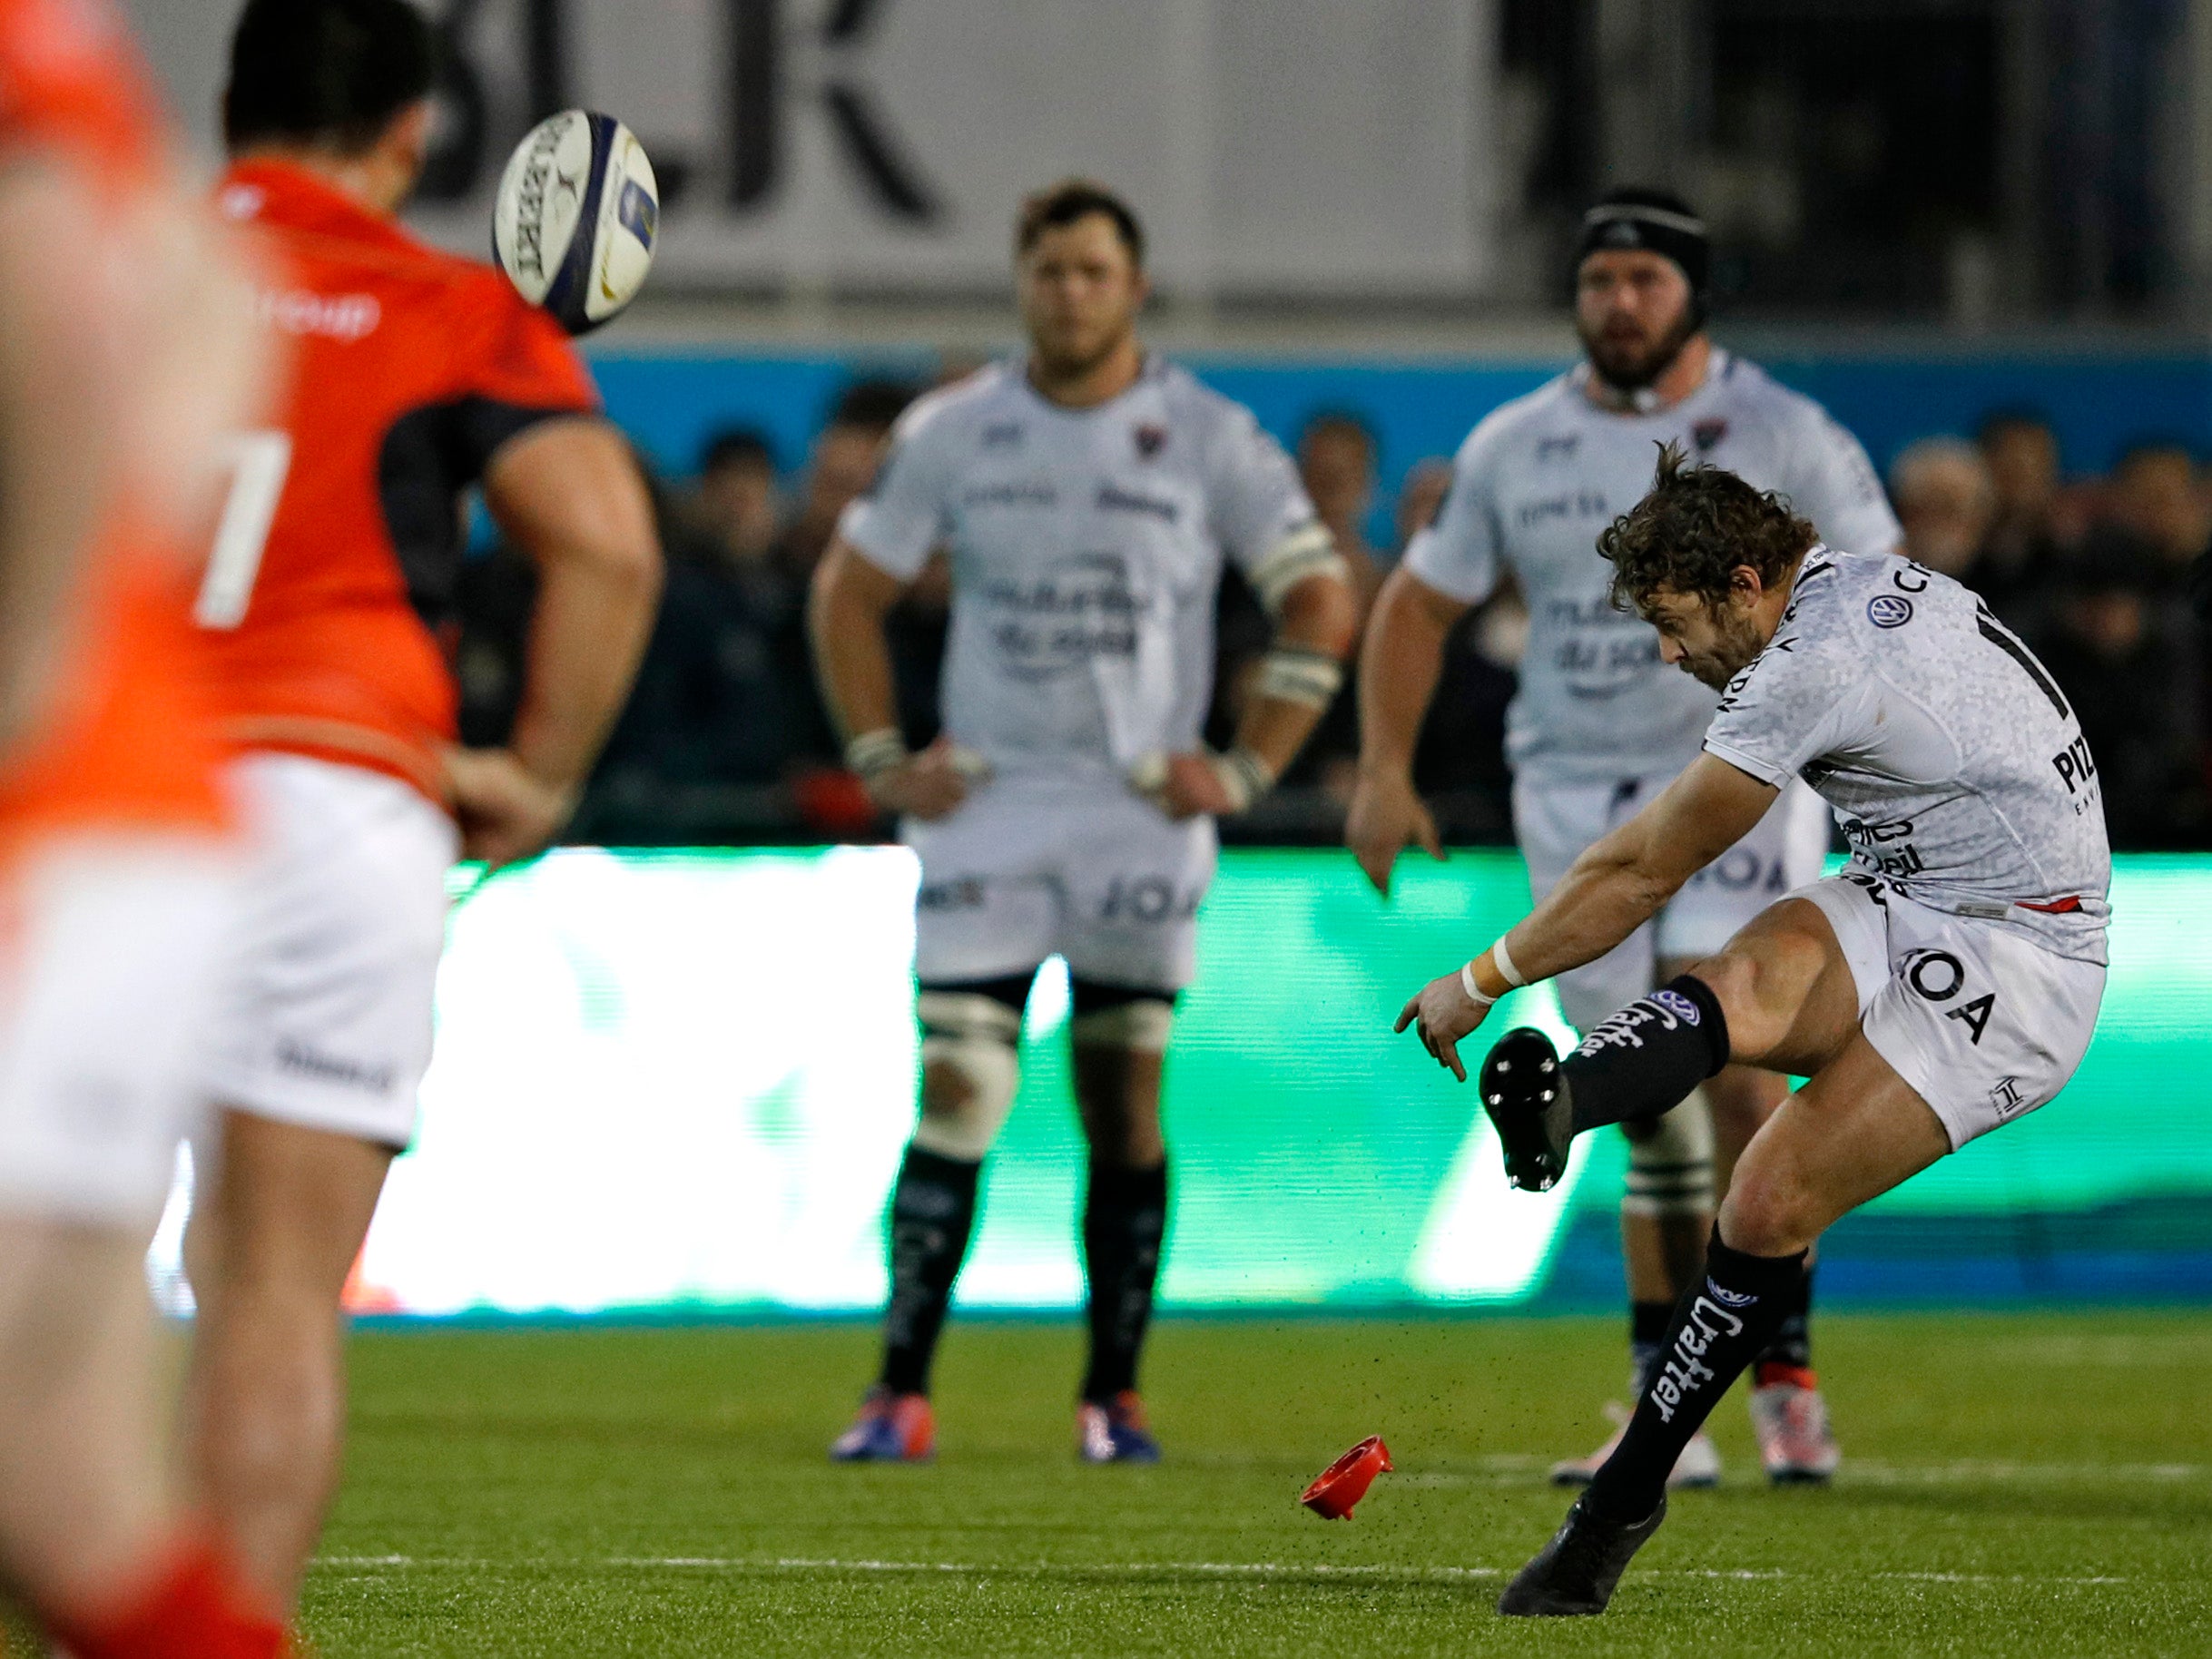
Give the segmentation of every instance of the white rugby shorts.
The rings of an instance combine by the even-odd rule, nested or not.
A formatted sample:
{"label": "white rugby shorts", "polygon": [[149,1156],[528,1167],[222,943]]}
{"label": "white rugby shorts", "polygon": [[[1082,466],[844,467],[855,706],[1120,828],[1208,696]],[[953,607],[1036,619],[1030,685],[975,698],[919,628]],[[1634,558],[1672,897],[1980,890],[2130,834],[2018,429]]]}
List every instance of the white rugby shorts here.
{"label": "white rugby shorts", "polygon": [[447,916],[446,876],[457,853],[457,833],[450,819],[413,788],[377,771],[306,757],[257,752],[232,763],[254,836],[232,977],[218,1022],[210,1085],[215,1104],[279,1121],[404,1149],[414,1134],[418,1085],[431,1056],[433,996]]}
{"label": "white rugby shorts", "polygon": [[1830,923],[1855,981],[1864,1036],[1942,1120],[1954,1149],[2050,1102],[2069,1080],[2089,1045],[2108,972],[2100,964],[2061,957],[1999,925],[1931,909],[1869,877],[1839,874],[1791,894],[1817,905]]}
{"label": "white rugby shorts", "polygon": [[198,1061],[215,982],[233,922],[237,860],[212,839],[119,833],[58,839],[28,854],[0,886],[0,1209],[99,1225],[152,1228],[169,1194],[178,1143],[194,1129],[202,1106]]}
{"label": "white rugby shorts", "polygon": [[1057,952],[1077,978],[1165,992],[1182,988],[1195,972],[1195,912],[1215,870],[1218,841],[1210,817],[1175,821],[1125,786],[1069,787],[1002,780],[984,785],[945,820],[902,821],[901,839],[919,855],[921,869],[917,915],[917,977],[925,985],[975,981],[1026,972]]}
{"label": "white rugby shorts", "polygon": [[[1688,882],[1657,916],[1604,957],[1559,976],[1555,982],[1567,1019],[1584,1032],[1655,987],[1660,961],[1693,961],[1714,954],[1760,912],[1794,889],[1818,879],[1827,850],[1833,814],[1811,790],[1797,783],[1784,790],[1755,828]],[[1588,783],[1516,782],[1512,797],[1515,832],[1529,872],[1533,899],[1541,900],[1583,851],[1649,803],[1671,780],[1663,778]]]}

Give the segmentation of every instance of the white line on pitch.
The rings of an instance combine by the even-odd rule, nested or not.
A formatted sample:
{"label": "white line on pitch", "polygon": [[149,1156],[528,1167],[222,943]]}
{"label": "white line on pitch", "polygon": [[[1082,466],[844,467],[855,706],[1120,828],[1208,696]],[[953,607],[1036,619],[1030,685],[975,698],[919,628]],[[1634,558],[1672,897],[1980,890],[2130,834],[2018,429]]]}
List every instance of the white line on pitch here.
{"label": "white line on pitch", "polygon": [[[2202,1464],[2072,1464],[1964,1460],[1932,1465],[1901,1465],[1852,1458],[1847,1459],[1837,1479],[1840,1485],[1964,1485],[1994,1482],[2173,1482],[2204,1478],[2212,1468]],[[1515,1456],[1478,1459],[1472,1468],[1410,1471],[1392,1475],[1391,1485],[1421,1487],[1510,1486],[1522,1483],[1540,1463],[1536,1458]]]}
{"label": "white line on pitch", "polygon": [[[1399,1566],[1391,1565],[1184,1562],[982,1564],[856,1558],[686,1556],[622,1556],[566,1560],[539,1558],[506,1561],[480,1558],[366,1556],[320,1557],[317,1566],[330,1570],[395,1568],[495,1569],[517,1567],[693,1569],[730,1571],[1083,1578],[1183,1575],[1224,1577],[1277,1577],[1292,1579],[1356,1577],[1410,1582],[1453,1582],[1503,1577],[1509,1569],[1480,1566]],[[2050,1576],[1880,1570],[1853,1576],[1884,1581],[1971,1585],[2111,1585],[2133,1582],[2118,1576]],[[1768,1582],[1820,1576],[1779,1569],[1681,1568],[1638,1572],[1639,1576]]]}

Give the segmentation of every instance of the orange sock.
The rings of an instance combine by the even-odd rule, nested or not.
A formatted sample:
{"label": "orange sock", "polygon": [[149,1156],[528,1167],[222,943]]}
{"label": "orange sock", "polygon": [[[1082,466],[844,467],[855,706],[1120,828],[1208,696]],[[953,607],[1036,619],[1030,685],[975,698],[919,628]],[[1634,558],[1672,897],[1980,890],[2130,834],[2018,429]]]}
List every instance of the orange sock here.
{"label": "orange sock", "polygon": [[290,1651],[282,1621],[266,1612],[223,1558],[204,1542],[192,1542],[174,1547],[139,1595],[102,1615],[51,1625],[53,1635],[72,1659],[280,1659]]}
{"label": "orange sock", "polygon": [[1805,1389],[1816,1389],[1818,1386],[1817,1374],[1812,1368],[1780,1362],[1762,1362],[1755,1368],[1755,1385],[1763,1388],[1784,1382]]}

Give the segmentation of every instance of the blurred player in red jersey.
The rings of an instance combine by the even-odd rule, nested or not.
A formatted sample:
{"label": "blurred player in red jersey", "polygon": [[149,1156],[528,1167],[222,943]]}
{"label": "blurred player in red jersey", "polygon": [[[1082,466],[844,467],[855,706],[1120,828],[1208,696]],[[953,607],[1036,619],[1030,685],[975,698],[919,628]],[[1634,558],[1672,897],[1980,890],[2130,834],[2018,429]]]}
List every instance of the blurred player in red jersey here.
{"label": "blurred player in red jersey", "polygon": [[217,454],[206,438],[243,414],[256,358],[245,290],[223,260],[205,215],[166,178],[148,96],[121,25],[94,0],[0,0],[0,1576],[76,1659],[280,1654],[283,1626],[188,1524],[165,1477],[154,1332],[140,1266],[196,1095],[192,1047],[230,916],[233,855],[216,778],[217,749],[197,687],[182,545],[199,506],[211,506]]}
{"label": "blurred player in red jersey", "polygon": [[[418,1085],[430,1056],[432,988],[444,932],[446,875],[457,851],[496,865],[535,854],[557,832],[629,688],[658,594],[659,553],[644,482],[562,330],[490,268],[429,250],[392,222],[420,170],[431,122],[432,42],[423,16],[402,0],[250,0],[235,29],[223,119],[233,163],[217,196],[223,214],[251,230],[269,267],[261,318],[296,353],[289,407],[242,442],[242,466],[197,608],[214,657],[218,697],[258,839],[236,996],[220,1018],[212,1095],[223,1108],[185,1246],[200,1313],[189,1394],[190,1459],[204,1501],[262,1590],[290,1606],[338,1477],[343,1395],[341,1296],[393,1155],[412,1139]],[[459,751],[447,655],[467,489],[480,485],[490,514],[541,574],[525,696],[506,748]]]}

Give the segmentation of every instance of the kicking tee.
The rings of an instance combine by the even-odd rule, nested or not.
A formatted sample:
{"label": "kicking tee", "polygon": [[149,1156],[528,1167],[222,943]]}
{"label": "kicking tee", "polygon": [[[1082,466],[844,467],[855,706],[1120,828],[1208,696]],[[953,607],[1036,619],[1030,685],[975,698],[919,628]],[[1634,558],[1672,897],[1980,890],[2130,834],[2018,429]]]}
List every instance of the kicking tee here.
{"label": "kicking tee", "polygon": [[873,564],[910,580],[939,546],[950,556],[952,600],[941,696],[946,731],[1004,775],[1117,780],[1142,755],[1196,748],[1212,691],[1214,603],[1224,556],[1250,575],[1273,562],[1327,554],[1329,543],[1287,456],[1244,407],[1206,388],[1184,369],[1152,358],[1130,389],[1095,409],[1064,409],[1036,393],[1018,360],[992,366],[920,400],[901,418],[872,492],[846,509],[840,535]]}
{"label": "kicking tee", "polygon": [[1519,582],[1529,612],[1529,633],[1508,719],[1507,755],[1519,778],[1538,782],[1587,782],[1673,776],[1695,758],[1716,702],[1709,689],[1661,663],[1655,630],[1609,602],[1610,564],[1595,550],[1598,533],[1648,493],[1662,441],[1780,494],[1830,543],[1879,555],[1897,546],[1902,535],[1863,447],[1814,401],[1776,383],[1753,363],[1716,349],[1705,383],[1677,405],[1643,416],[1598,409],[1586,394],[1587,365],[1499,407],[1475,427],[1458,452],[1450,489],[1432,523],[1411,542],[1403,564],[1428,586],[1465,604],[1481,603],[1509,574]]}
{"label": "kicking tee", "polygon": [[2097,768],[2065,696],[2028,649],[1961,584],[1898,556],[1862,556],[1817,547],[1806,556],[1774,640],[1725,689],[1705,741],[1706,751],[1778,788],[1800,777],[1832,805],[1852,850],[1851,869],[1937,911],[1998,923],[2061,957],[2104,963],[2110,864]]}

